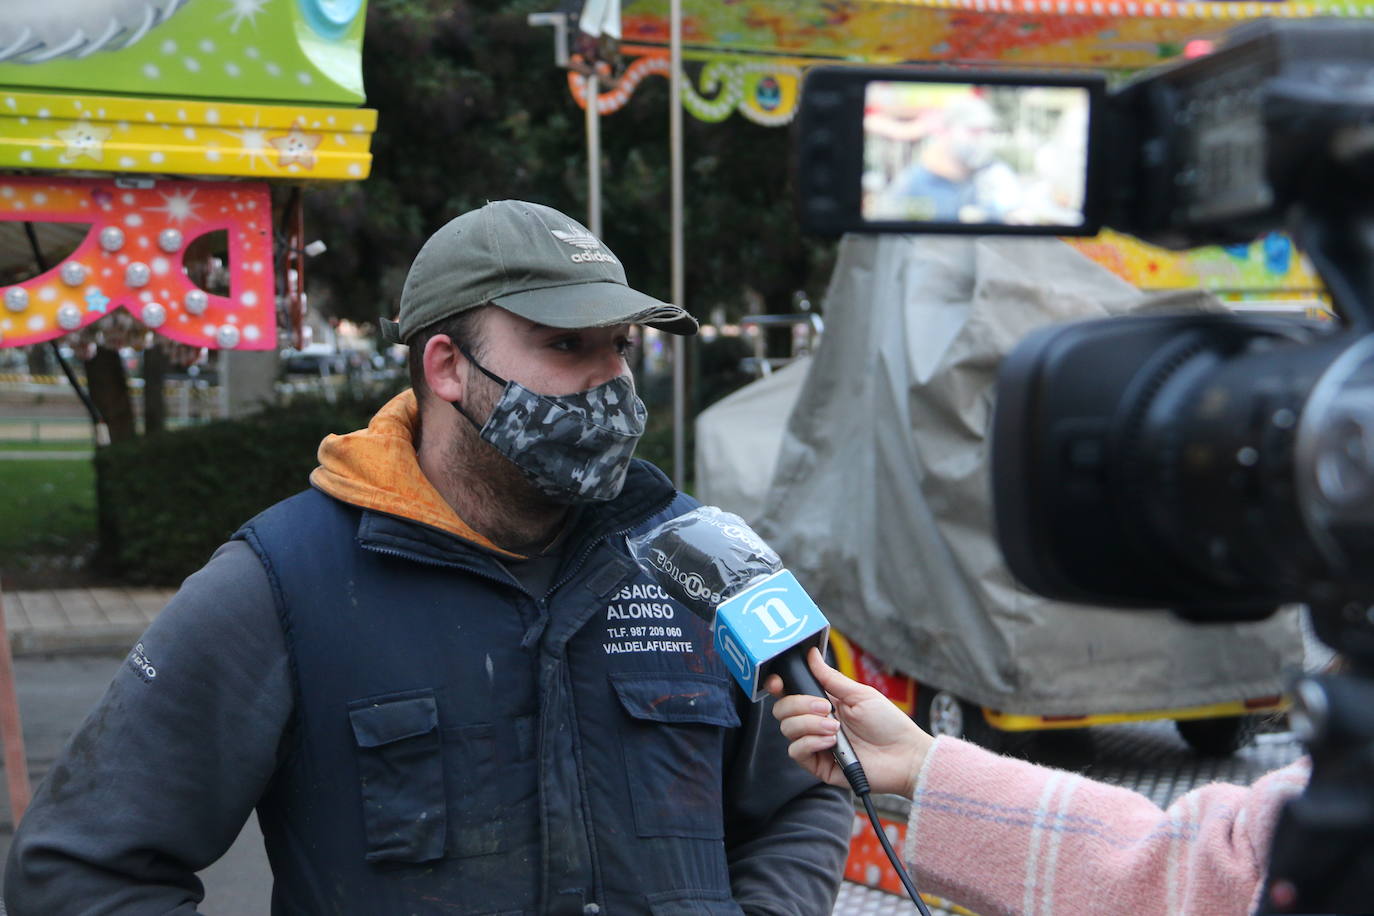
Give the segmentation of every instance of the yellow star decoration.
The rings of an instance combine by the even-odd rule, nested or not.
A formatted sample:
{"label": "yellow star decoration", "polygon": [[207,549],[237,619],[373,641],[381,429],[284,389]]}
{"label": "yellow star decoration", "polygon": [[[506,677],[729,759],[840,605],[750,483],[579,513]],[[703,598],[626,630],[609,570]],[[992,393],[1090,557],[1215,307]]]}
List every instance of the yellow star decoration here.
{"label": "yellow star decoration", "polygon": [[66,164],[85,156],[99,162],[103,161],[103,143],[111,137],[112,130],[83,120],[66,129],[56,131],[56,136],[65,142],[66,148],[60,158]]}
{"label": "yellow star decoration", "polygon": [[291,165],[297,165],[306,169],[312,169],[316,161],[315,151],[322,141],[324,135],[307,133],[301,130],[300,125],[295,125],[286,135],[269,138],[269,143],[278,150],[278,166],[284,168]]}

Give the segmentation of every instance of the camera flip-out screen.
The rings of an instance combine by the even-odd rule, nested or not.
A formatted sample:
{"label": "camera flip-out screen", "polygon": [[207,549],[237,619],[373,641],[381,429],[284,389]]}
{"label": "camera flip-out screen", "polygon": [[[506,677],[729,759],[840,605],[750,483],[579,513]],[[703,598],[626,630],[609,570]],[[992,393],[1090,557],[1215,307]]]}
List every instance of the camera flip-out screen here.
{"label": "camera flip-out screen", "polygon": [[1077,227],[1083,225],[1088,135],[1088,95],[1082,87],[984,86],[970,84],[872,81],[865,86],[861,214],[866,221],[905,221],[1036,225]]}
{"label": "camera flip-out screen", "polygon": [[1092,184],[1096,171],[1090,154],[1103,83],[1092,75],[978,73],[952,74],[907,69],[819,68],[808,75],[804,90],[798,149],[804,223],[818,232],[910,230],[932,232],[1095,234],[1100,226],[1099,201]]}

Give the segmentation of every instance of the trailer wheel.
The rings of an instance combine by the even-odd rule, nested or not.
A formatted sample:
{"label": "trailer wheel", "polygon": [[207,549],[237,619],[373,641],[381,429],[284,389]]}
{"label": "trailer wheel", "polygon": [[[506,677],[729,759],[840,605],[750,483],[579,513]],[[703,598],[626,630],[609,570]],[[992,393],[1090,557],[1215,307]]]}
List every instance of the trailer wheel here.
{"label": "trailer wheel", "polygon": [[1180,735],[1195,752],[1202,755],[1218,757],[1231,755],[1249,743],[1258,732],[1260,717],[1248,715],[1206,719],[1176,720],[1175,725]]}
{"label": "trailer wheel", "polygon": [[915,720],[919,726],[931,735],[937,737],[943,735],[960,738],[994,751],[1002,747],[1004,734],[987,723],[981,707],[961,698],[949,691],[921,684],[918,689]]}

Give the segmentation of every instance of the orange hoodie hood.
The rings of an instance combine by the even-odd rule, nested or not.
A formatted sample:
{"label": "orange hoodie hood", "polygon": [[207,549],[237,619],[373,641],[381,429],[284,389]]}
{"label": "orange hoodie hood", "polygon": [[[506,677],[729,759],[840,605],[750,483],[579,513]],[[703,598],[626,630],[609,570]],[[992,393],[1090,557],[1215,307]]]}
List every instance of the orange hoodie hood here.
{"label": "orange hoodie hood", "polygon": [[311,484],[326,494],[351,505],[403,518],[453,534],[488,550],[510,557],[520,556],[499,547],[465,523],[437,491],[419,467],[414,444],[414,431],[418,416],[418,403],[412,390],[406,390],[387,403],[374,415],[367,428],[344,435],[329,435],[322,441],[318,451],[319,466],[310,475]]}

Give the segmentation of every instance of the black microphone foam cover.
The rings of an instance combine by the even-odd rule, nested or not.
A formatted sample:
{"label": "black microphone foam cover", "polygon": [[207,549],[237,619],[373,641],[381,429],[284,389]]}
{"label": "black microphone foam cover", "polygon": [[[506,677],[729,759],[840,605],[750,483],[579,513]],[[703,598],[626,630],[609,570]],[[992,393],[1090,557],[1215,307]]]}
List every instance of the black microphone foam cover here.
{"label": "black microphone foam cover", "polygon": [[662,523],[642,536],[628,539],[630,550],[639,565],[651,574],[670,595],[704,620],[712,622],[719,604],[757,579],[783,568],[780,559],[740,517],[711,506],[702,506]]}

